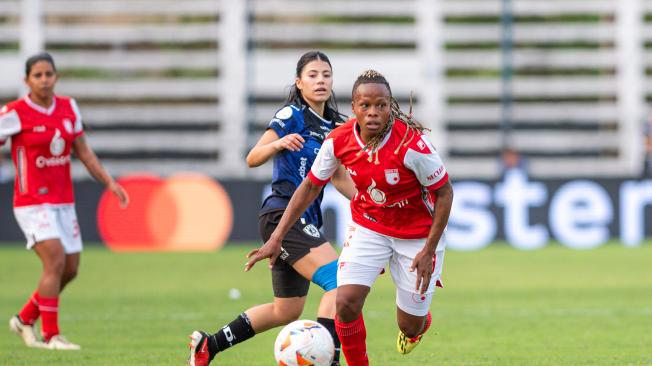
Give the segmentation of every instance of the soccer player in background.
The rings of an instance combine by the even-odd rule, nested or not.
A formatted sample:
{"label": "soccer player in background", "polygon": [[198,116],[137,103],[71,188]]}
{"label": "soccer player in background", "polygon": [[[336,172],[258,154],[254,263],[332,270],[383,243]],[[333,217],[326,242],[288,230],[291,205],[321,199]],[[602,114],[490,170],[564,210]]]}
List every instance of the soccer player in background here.
{"label": "soccer player in background", "polygon": [[[0,110],[0,144],[11,138],[11,153],[16,172],[14,188],[14,215],[27,240],[27,249],[33,249],[41,261],[43,269],[37,288],[17,315],[10,319],[9,328],[23,339],[27,346],[60,350],[79,350],[80,346],[69,341],[60,334],[58,319],[58,305],[61,292],[76,277],[82,249],[82,242],[75,210],[71,173],[71,155],[73,151],[92,176],[115,194],[123,206],[128,205],[128,196],[121,186],[114,181],[105,170],[85,140],[81,115],[74,99],[53,94],[57,76],[53,58],[47,53],[40,53],[29,58],[26,63],[25,81],[31,92],[23,98],[9,103]],[[40,316],[43,341],[34,333],[34,324]]]}
{"label": "soccer player in background", "polygon": [[[274,299],[272,303],[258,305],[248,309],[210,336],[202,331],[194,331],[191,335],[189,366],[207,366],[217,354],[262,332],[298,319],[303,310],[310,282],[317,284],[325,291],[317,311],[317,321],[329,330],[335,341],[337,351],[332,365],[339,365],[339,344],[334,322],[336,289],[337,253],[320,231],[322,224],[321,202],[323,194],[321,186],[310,205],[306,205],[287,229],[287,233],[276,256],[280,256],[280,260],[270,262]],[[291,197],[308,173],[326,136],[342,119],[337,107],[332,91],[333,80],[331,63],[324,53],[313,51],[302,55],[296,66],[295,82],[290,92],[284,107],[277,111],[262,136],[247,156],[247,164],[251,167],[258,167],[273,158],[272,192],[264,201],[259,214],[259,230],[264,241],[268,240],[275,229]],[[334,186],[349,199],[355,194],[355,189],[347,173],[342,168],[333,179]],[[248,256],[256,255],[259,249],[254,249]]]}
{"label": "soccer player in background", "polygon": [[317,196],[339,166],[345,166],[356,186],[358,192],[351,201],[352,219],[342,253],[339,258],[336,327],[348,366],[364,366],[369,364],[366,348],[366,330],[362,314],[363,305],[372,285],[388,262],[396,288],[397,320],[400,331],[397,341],[398,353],[407,354],[418,345],[432,321],[429,308],[436,286],[441,286],[440,279],[444,257],[445,243],[441,239],[449,217],[453,194],[444,165],[431,143],[422,132],[424,128],[408,114],[403,113],[392,95],[389,83],[377,71],[369,70],[360,75],[354,84],[352,94],[352,108],[355,118],[347,122],[331,133],[324,142],[308,176],[297,189],[277,227],[265,244],[248,262],[249,267],[263,258],[269,258],[273,263],[281,248],[281,243],[292,224]]}

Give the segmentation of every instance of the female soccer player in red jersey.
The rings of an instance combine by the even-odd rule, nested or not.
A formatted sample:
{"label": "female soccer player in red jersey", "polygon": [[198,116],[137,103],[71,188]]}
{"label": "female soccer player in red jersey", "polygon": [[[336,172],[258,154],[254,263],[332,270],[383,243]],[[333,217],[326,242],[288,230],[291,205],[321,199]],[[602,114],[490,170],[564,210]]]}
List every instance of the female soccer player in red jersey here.
{"label": "female soccer player in red jersey", "polygon": [[[337,253],[319,230],[322,225],[321,187],[310,207],[306,206],[290,225],[289,232],[284,238],[281,258],[271,266],[274,302],[251,307],[212,335],[199,331],[192,332],[191,338],[189,366],[205,366],[219,353],[262,332],[297,319],[302,313],[311,280],[325,291],[318,310],[317,321],[326,327],[334,338],[336,349],[333,365],[339,365],[339,343],[334,323],[336,289]],[[332,67],[326,55],[320,52],[308,52],[299,59],[296,68],[296,79],[285,106],[277,112],[264,133],[247,157],[249,167],[259,166],[273,158],[274,162],[271,194],[266,198],[259,213],[259,226],[262,238],[267,241],[276,227],[293,193],[307,175],[327,134],[341,121],[332,92]],[[355,194],[355,188],[343,169],[336,174],[334,182],[337,189],[349,198]],[[255,255],[256,249],[249,254]]]}
{"label": "female soccer player in red jersey", "polygon": [[273,263],[281,247],[281,242],[291,225],[311,202],[341,164],[345,166],[356,186],[358,192],[351,202],[352,220],[338,265],[338,280],[336,329],[342,344],[342,350],[349,366],[364,366],[369,364],[366,349],[366,330],[362,315],[363,305],[373,283],[388,262],[396,288],[397,320],[400,331],[396,346],[400,353],[407,354],[418,344],[431,323],[429,308],[436,285],[440,286],[445,244],[441,239],[449,217],[453,195],[446,171],[440,158],[431,143],[422,132],[423,127],[410,116],[402,112],[393,98],[389,84],[377,71],[369,70],[358,77],[353,87],[352,108],[356,118],[349,121],[331,133],[324,142],[308,176],[296,191],[277,227],[265,244],[246,264],[250,267],[263,258],[269,258]]}
{"label": "female soccer player in red jersey", "polygon": [[[14,190],[14,214],[19,225],[26,236],[28,249],[33,249],[42,262],[43,270],[36,290],[18,314],[10,319],[8,327],[22,338],[27,346],[63,350],[79,350],[80,346],[72,343],[60,334],[58,323],[58,308],[60,292],[75,278],[79,265],[82,242],[75,212],[70,162],[73,151],[89,172],[96,180],[106,185],[119,199],[123,207],[128,204],[128,195],[107,173],[85,140],[81,115],[74,99],[53,94],[57,78],[54,61],[48,53],[40,53],[29,58],[26,63],[25,81],[30,90],[29,94],[23,98],[9,103],[0,110],[0,144],[11,138],[11,154],[16,171]],[[43,341],[38,339],[33,327],[39,316],[42,320],[41,329]]]}

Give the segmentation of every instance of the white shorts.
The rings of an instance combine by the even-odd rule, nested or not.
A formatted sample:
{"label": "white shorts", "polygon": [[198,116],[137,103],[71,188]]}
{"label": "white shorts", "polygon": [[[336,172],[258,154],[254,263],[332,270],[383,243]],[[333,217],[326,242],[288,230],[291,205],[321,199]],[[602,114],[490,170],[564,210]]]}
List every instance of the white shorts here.
{"label": "white shorts", "polygon": [[27,249],[30,249],[38,242],[49,239],[59,239],[64,248],[65,254],[70,254],[77,253],[82,251],[82,241],[74,205],[51,205],[45,204],[40,205],[14,208],[14,215],[27,240]]}
{"label": "white shorts", "polygon": [[397,287],[396,298],[396,304],[402,310],[412,315],[423,316],[427,314],[436,286],[441,286],[441,279],[445,250],[444,242],[439,243],[435,259],[435,265],[427,291],[422,296],[416,289],[417,272],[410,272],[409,269],[417,253],[423,249],[426,239],[407,240],[390,237],[367,229],[355,223],[351,223],[348,228],[345,245],[339,258],[337,278],[338,286],[349,285],[362,285],[371,287],[388,262],[393,281]]}

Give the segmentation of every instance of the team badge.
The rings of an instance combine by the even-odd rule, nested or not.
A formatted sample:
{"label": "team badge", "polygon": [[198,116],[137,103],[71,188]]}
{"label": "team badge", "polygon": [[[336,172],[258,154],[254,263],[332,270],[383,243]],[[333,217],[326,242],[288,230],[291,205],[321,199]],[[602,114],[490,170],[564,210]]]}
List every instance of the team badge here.
{"label": "team badge", "polygon": [[307,234],[313,237],[318,238],[320,237],[320,233],[318,229],[312,224],[307,224],[309,225],[304,226],[303,231]]}
{"label": "team badge", "polygon": [[61,133],[59,129],[55,129],[55,135],[54,135],[50,144],[50,151],[53,156],[58,156],[62,154],[64,150],[65,146],[65,142],[61,137]]}
{"label": "team badge", "polygon": [[68,119],[67,118],[63,120],[63,125],[65,129],[68,134],[73,134],[73,127],[72,122]]}
{"label": "team badge", "polygon": [[400,179],[399,176],[398,169],[385,169],[385,174],[386,182],[391,185],[394,185],[398,183]]}
{"label": "team badge", "polygon": [[385,204],[386,200],[386,196],[384,192],[379,189],[376,188],[376,183],[372,178],[372,182],[371,185],[367,188],[367,192],[371,198],[373,202],[379,205]]}
{"label": "team badge", "polygon": [[287,106],[283,108],[276,113],[275,117],[282,120],[285,120],[291,117],[292,115],[292,108],[289,106]]}

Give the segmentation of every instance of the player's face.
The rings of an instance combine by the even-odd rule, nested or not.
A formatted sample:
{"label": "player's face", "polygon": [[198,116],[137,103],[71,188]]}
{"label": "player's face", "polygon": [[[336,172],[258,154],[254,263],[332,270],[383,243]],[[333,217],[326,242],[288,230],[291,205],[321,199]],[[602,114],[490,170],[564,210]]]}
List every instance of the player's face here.
{"label": "player's face", "polygon": [[305,65],[301,73],[300,78],[297,78],[295,82],[297,87],[300,91],[305,101],[309,103],[311,107],[315,108],[320,105],[323,105],[331,96],[333,80],[331,67],[327,62],[319,60],[314,60]]}
{"label": "player's face", "polygon": [[358,86],[354,94],[352,104],[352,110],[356,117],[360,132],[361,137],[365,143],[384,129],[389,121],[391,109],[390,108],[390,93],[388,88],[383,83],[365,83]]}
{"label": "player's face", "polygon": [[52,65],[46,61],[38,61],[33,65],[29,74],[26,78],[25,81],[29,88],[32,94],[39,98],[45,99],[50,97],[54,94],[54,89],[57,79],[57,75]]}

